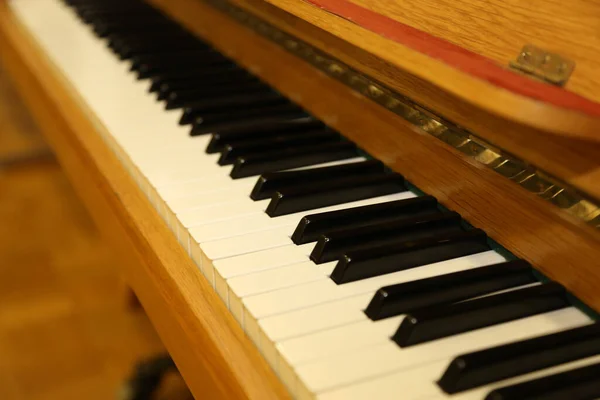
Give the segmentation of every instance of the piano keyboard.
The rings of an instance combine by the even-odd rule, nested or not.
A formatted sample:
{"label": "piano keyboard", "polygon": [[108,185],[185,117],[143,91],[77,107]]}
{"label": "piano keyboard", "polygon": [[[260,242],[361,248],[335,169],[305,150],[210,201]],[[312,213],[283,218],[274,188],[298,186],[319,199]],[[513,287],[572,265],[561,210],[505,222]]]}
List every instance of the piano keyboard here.
{"label": "piano keyboard", "polygon": [[600,397],[600,325],[575,306],[561,284],[540,278],[528,263],[499,251],[482,230],[470,226],[458,214],[440,206],[434,198],[414,190],[408,182],[247,71],[146,4],[132,0],[69,0],[66,5],[55,0],[12,0],[11,8],[109,134],[106,140],[123,158],[133,176],[241,325],[295,398],[342,399],[588,399]]}

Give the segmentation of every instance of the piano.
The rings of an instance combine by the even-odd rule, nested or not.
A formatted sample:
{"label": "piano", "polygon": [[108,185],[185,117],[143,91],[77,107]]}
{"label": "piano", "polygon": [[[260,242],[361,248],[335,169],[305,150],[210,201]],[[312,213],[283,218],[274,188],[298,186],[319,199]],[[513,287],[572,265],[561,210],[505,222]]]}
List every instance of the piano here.
{"label": "piano", "polygon": [[[595,77],[598,9],[589,3],[468,1],[379,2],[338,0],[11,0],[0,3],[0,58],[99,227],[125,261],[124,274],[151,319],[196,399],[309,399],[330,400],[397,399],[600,399],[600,295],[600,83]],[[510,49],[519,48],[508,67],[498,63]]]}

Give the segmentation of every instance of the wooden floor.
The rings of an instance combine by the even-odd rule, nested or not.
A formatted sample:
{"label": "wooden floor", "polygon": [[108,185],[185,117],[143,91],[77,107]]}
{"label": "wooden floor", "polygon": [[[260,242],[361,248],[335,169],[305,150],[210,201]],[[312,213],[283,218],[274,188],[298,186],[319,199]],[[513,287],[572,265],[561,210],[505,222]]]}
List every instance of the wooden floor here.
{"label": "wooden floor", "polygon": [[[115,399],[115,393],[137,360],[163,351],[162,345],[142,310],[126,306],[124,286],[119,277],[119,266],[102,240],[58,165],[45,151],[45,145],[0,70],[0,400],[68,400],[73,399],[100,400]],[[171,393],[160,397],[171,400],[185,398]]]}

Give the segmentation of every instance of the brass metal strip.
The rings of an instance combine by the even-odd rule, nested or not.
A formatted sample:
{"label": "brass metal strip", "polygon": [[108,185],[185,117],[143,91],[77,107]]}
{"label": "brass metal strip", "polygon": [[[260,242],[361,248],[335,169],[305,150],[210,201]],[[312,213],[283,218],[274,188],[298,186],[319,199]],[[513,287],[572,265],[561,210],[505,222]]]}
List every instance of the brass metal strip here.
{"label": "brass metal strip", "polygon": [[390,89],[315,48],[284,32],[243,9],[224,0],[203,0],[208,4],[225,13],[239,22],[317,68],[331,77],[339,81],[398,115],[417,127],[444,142],[468,156],[521,186],[530,192],[535,194],[595,228],[600,229],[600,203],[579,193],[574,189],[523,161],[491,145],[472,133],[447,121],[402,95]]}

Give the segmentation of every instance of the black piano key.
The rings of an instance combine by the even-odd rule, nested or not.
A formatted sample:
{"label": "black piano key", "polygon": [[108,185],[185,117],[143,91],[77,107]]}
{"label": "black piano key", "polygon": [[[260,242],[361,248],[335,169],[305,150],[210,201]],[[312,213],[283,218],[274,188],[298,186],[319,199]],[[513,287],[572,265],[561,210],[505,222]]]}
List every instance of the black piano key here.
{"label": "black piano key", "polygon": [[[250,93],[268,90],[273,91],[268,86],[256,78],[252,79],[248,76],[243,79],[235,79],[228,77],[228,73],[215,78],[203,79],[192,86],[188,83],[186,88],[181,83],[179,88],[169,88],[170,90],[165,98],[169,103],[174,102],[180,103],[176,106],[180,107],[194,101],[204,99],[208,97],[219,97],[236,94]],[[197,78],[203,78],[200,74]]]}
{"label": "black piano key", "polygon": [[75,9],[77,13],[84,13],[94,18],[105,17],[116,15],[128,15],[132,16],[139,15],[158,15],[157,10],[150,8],[139,2],[117,2],[107,1],[101,3],[97,2],[85,4],[68,3]]}
{"label": "black piano key", "polygon": [[198,48],[210,48],[209,45],[198,40],[191,34],[177,26],[172,29],[166,30],[159,30],[151,32],[145,32],[141,34],[135,32],[127,33],[121,33],[109,34],[108,39],[108,45],[115,44],[121,45],[124,44],[135,46],[141,45],[146,46],[150,43],[166,43],[176,41],[185,41],[190,43],[193,42],[197,44]]}
{"label": "black piano key", "polygon": [[154,32],[158,30],[163,30],[172,26],[172,22],[168,21],[157,23],[153,23],[134,25],[114,25],[106,24],[98,23],[100,24],[95,24],[94,29],[95,34],[100,37],[105,37],[111,34],[118,34],[135,32],[137,33]]}
{"label": "black piano key", "polygon": [[291,134],[302,132],[306,132],[326,127],[325,125],[311,116],[306,116],[299,118],[275,121],[267,124],[262,124],[258,126],[242,127],[235,129],[222,130],[218,132],[213,133],[212,137],[207,147],[206,152],[210,154],[220,152],[226,144],[250,138],[258,138],[272,136],[279,136],[290,133]]}
{"label": "black piano key", "polygon": [[153,82],[158,79],[163,79],[167,82],[170,78],[181,79],[187,79],[191,78],[198,79],[202,78],[207,81],[216,80],[223,80],[231,73],[239,68],[238,66],[232,63],[226,63],[219,65],[185,65],[176,70],[169,70],[147,77],[143,77],[137,76],[137,79],[143,80],[148,79]]}
{"label": "black piano key", "polygon": [[201,101],[209,101],[213,99],[218,102],[220,99],[238,96],[259,95],[263,93],[273,93],[272,89],[261,82],[250,82],[246,84],[222,85],[217,87],[186,90],[173,92],[166,98],[166,110],[185,107],[191,104],[195,104]]}
{"label": "black piano key", "polygon": [[233,110],[226,112],[216,112],[204,114],[204,116],[197,118],[190,133],[191,136],[209,134],[223,130],[254,125],[259,125],[274,120],[278,120],[298,118],[304,117],[309,115],[305,111],[292,104],[284,104],[288,101],[284,98],[279,99],[274,99],[274,104],[266,106],[260,109],[248,110],[244,109],[238,113]]}
{"label": "black piano key", "polygon": [[100,8],[80,7],[75,7],[75,12],[80,19],[87,24],[91,24],[97,21],[106,21],[117,20],[122,22],[128,18],[135,19],[155,19],[164,18],[160,14],[153,10],[139,7],[129,7],[124,6],[119,10],[107,8],[104,9]]}
{"label": "black piano key", "polygon": [[201,61],[197,61],[191,60],[179,63],[175,62],[169,65],[151,65],[145,64],[136,69],[137,77],[139,79],[146,79],[155,76],[159,76],[163,74],[182,70],[188,68],[221,68],[235,65],[232,61],[224,58],[216,57],[207,57]]}
{"label": "black piano key", "polygon": [[124,1],[119,4],[119,2],[115,0],[107,0],[102,2],[96,1],[87,1],[89,0],[81,1],[67,0],[66,3],[77,10],[90,10],[109,11],[123,13],[131,9],[136,10],[148,10],[149,8],[142,3],[135,1]]}
{"label": "black piano key", "polygon": [[439,387],[447,393],[452,394],[520,375],[600,354],[600,322],[590,325],[552,334],[495,347],[459,356],[452,361],[438,382]]}
{"label": "black piano key", "polygon": [[177,71],[185,68],[190,65],[201,66],[213,65],[216,63],[222,63],[226,62],[234,64],[231,60],[221,57],[217,53],[213,53],[210,49],[203,50],[185,51],[177,53],[173,53],[166,57],[159,55],[144,55],[133,57],[130,61],[131,63],[130,70],[138,74],[145,74],[148,76],[153,76],[160,75],[161,73]]}
{"label": "black piano key", "polygon": [[217,53],[212,49],[200,49],[191,51],[184,51],[177,53],[173,53],[166,57],[159,55],[143,55],[132,58],[130,70],[139,74],[144,74],[147,76],[153,76],[184,69],[190,66],[205,67],[209,65],[226,64],[236,64]]}
{"label": "black piano key", "polygon": [[329,181],[350,176],[368,175],[376,173],[382,173],[386,170],[384,166],[380,161],[374,160],[369,160],[365,161],[338,165],[306,169],[302,170],[277,172],[264,174],[260,176],[249,197],[254,200],[263,200],[272,197],[275,192],[282,189],[299,186],[321,181]]}
{"label": "black piano key", "polygon": [[[355,157],[358,156],[356,146],[350,142],[341,142],[316,146],[300,147],[293,149],[270,152],[243,157],[238,158],[230,174],[232,178],[237,179],[281,170],[301,167]],[[257,122],[256,127],[261,126]]]}
{"label": "black piano key", "polygon": [[597,363],[547,376],[517,384],[496,389],[490,392],[484,399],[487,400],[591,400],[600,398],[600,363]]}
{"label": "black piano key", "polygon": [[341,257],[331,275],[331,279],[338,284],[342,284],[407,269],[421,266],[490,250],[485,233],[478,229],[462,232],[457,232],[437,237],[391,244],[347,253]]}
{"label": "black piano key", "polygon": [[405,283],[384,287],[378,290],[365,310],[365,314],[372,320],[378,320],[397,315],[404,314],[435,305],[455,302],[472,298],[497,291],[536,282],[531,265],[523,260],[517,260],[509,262],[487,266]]}
{"label": "black piano key", "polygon": [[156,28],[160,29],[167,25],[172,25],[172,22],[167,21],[159,15],[146,14],[148,15],[114,15],[110,17],[96,18],[93,22],[93,28],[95,32],[99,30],[103,32],[120,31],[124,28],[130,29],[133,31],[140,30],[144,30],[148,28]]}
{"label": "black piano key", "polygon": [[414,198],[382,203],[347,209],[308,215],[303,217],[292,235],[292,239],[295,244],[299,245],[315,241],[325,232],[332,229],[348,228],[364,226],[376,222],[383,222],[391,219],[408,218],[439,212],[437,200],[431,196],[423,196]]}
{"label": "black piano key", "polygon": [[156,92],[158,101],[159,100],[167,99],[170,93],[192,89],[209,89],[219,87],[223,85],[230,86],[240,84],[246,84],[260,81],[256,77],[246,74],[242,75],[213,77],[209,80],[199,77],[188,79],[166,82],[156,86],[152,85],[150,92]]}
{"label": "black piano key", "polygon": [[201,127],[205,133],[211,133],[226,129],[230,126],[245,126],[245,124],[255,121],[276,116],[280,118],[291,115],[293,117],[301,116],[302,117],[307,115],[304,111],[300,109],[294,104],[282,98],[281,101],[275,101],[271,104],[259,106],[255,105],[233,110],[219,112],[205,113],[197,118],[194,126],[196,135]]}
{"label": "black piano key", "polygon": [[94,18],[94,22],[100,22],[104,24],[108,27],[117,27],[125,25],[137,26],[141,24],[144,25],[150,23],[168,23],[173,25],[173,23],[157,12],[143,13],[139,11],[133,14],[129,13],[124,13],[105,15],[96,14]]}
{"label": "black piano key", "polygon": [[159,20],[165,21],[166,19],[162,14],[151,8],[137,6],[132,8],[130,3],[128,8],[124,2],[118,9],[113,7],[101,8],[95,7],[91,8],[86,6],[80,6],[75,8],[81,12],[85,12],[93,16],[94,21],[104,21],[112,23],[126,24],[129,21],[138,22],[136,21]]}
{"label": "black piano key", "polygon": [[172,21],[156,15],[149,15],[112,15],[96,16],[90,20],[91,26],[97,35],[107,32],[117,36],[124,35],[143,38],[145,33],[164,32],[164,33],[177,32],[183,29]]}
{"label": "black piano key", "polygon": [[183,51],[193,51],[202,48],[202,46],[196,42],[178,41],[173,42],[169,41],[170,42],[163,42],[132,45],[128,43],[115,50],[116,53],[120,59],[125,60],[130,59],[136,56],[151,54],[163,54],[166,58],[170,54],[174,54]]}
{"label": "black piano key", "polygon": [[140,16],[144,15],[148,16],[157,15],[156,11],[136,6],[123,6],[116,10],[112,9],[93,8],[87,7],[76,7],[75,10],[80,19],[86,23],[90,23],[99,18],[111,18],[117,16]]}
{"label": "black piano key", "polygon": [[409,314],[403,321],[393,337],[394,341],[402,347],[410,346],[429,341],[526,317],[567,307],[569,306],[565,289],[559,284],[552,282],[540,285],[444,306],[434,307]]}
{"label": "black piano key", "polygon": [[266,209],[267,216],[274,217],[344,203],[406,191],[404,179],[400,174],[378,174],[340,179],[332,182],[317,182],[305,185],[301,187],[285,188],[275,193]]}
{"label": "black piano key", "polygon": [[109,33],[140,32],[159,30],[172,26],[173,22],[163,19],[157,19],[156,17],[136,18],[128,18],[125,20],[115,17],[99,21],[95,21],[93,29],[96,34],[101,37],[105,36]]}
{"label": "black piano key", "polygon": [[[256,99],[255,101],[245,102],[236,106],[226,105],[217,105],[214,107],[208,106],[204,108],[194,107],[184,107],[180,121],[180,125],[192,124],[192,136],[210,133],[215,133],[215,131],[211,132],[206,130],[204,126],[205,122],[204,117],[207,115],[229,115],[233,116],[239,113],[243,114],[252,110],[256,110],[283,105],[293,105],[295,109],[300,109],[286,98],[282,96],[273,96],[269,95],[262,99]],[[243,128],[247,125],[243,124],[237,128]],[[273,116],[270,114],[260,114],[266,116]],[[232,129],[236,128],[228,128],[228,130]],[[281,121],[281,118],[276,119]]]}
{"label": "black piano key", "polygon": [[267,89],[259,91],[256,93],[247,93],[228,95],[218,96],[207,98],[203,98],[196,101],[190,101],[187,103],[182,105],[181,107],[191,108],[198,112],[207,112],[227,108],[243,107],[245,105],[260,101],[279,99],[283,97],[281,95],[270,88],[265,88]]}
{"label": "black piano key", "polygon": [[[145,37],[142,39],[156,42],[165,41],[163,42],[185,41],[196,44],[196,48],[189,50],[182,50],[178,52],[172,53],[165,57],[159,53],[155,54],[151,53],[138,55],[133,57],[130,62],[130,71],[137,71],[144,66],[148,66],[167,67],[172,64],[201,63],[206,60],[219,59],[229,59],[217,51],[214,47],[197,41],[192,37],[186,36],[186,32],[166,32],[158,38],[150,37]],[[115,35],[108,38],[108,45],[111,46],[111,43],[130,43],[131,41],[128,37]]]}
{"label": "black piano key", "polygon": [[280,149],[289,149],[295,146],[312,145],[316,145],[343,140],[338,133],[325,129],[320,131],[304,132],[300,134],[283,136],[276,136],[251,140],[242,141],[235,143],[225,145],[221,152],[221,155],[218,161],[218,165],[229,165],[234,163],[236,158],[258,153],[263,153],[266,151],[274,151]]}
{"label": "black piano key", "polygon": [[[162,85],[174,84],[175,83],[179,84],[193,80],[197,81],[222,83],[234,78],[245,77],[249,76],[248,72],[236,66],[231,65],[225,68],[221,68],[217,70],[211,75],[204,74],[199,76],[197,70],[192,69],[162,74],[161,76],[157,76],[150,78],[152,83],[149,89],[150,92],[155,92],[159,90]],[[191,119],[188,123],[192,123]]]}
{"label": "black piano key", "polygon": [[[190,42],[194,40],[187,32],[181,31],[170,31],[168,32],[160,31],[154,32],[145,32],[142,39],[137,33],[129,34],[110,34],[106,36],[107,45],[115,54],[119,55],[123,52],[132,50],[134,46],[143,46],[147,49],[149,46],[144,43],[151,41],[155,43],[169,43],[173,41],[185,41]],[[131,62],[146,57],[165,57],[160,52],[152,53],[152,51],[131,56]],[[211,49],[197,42],[197,46],[192,49],[184,49],[170,55],[203,51]]]}
{"label": "black piano key", "polygon": [[336,260],[346,253],[358,251],[376,246],[380,246],[402,242],[409,240],[413,241],[442,235],[463,230],[460,215],[454,212],[448,212],[436,213],[414,217],[409,219],[403,218],[396,220],[392,219],[384,222],[376,222],[370,225],[352,228],[344,228],[331,231],[319,238],[309,257],[314,263],[319,264]]}

